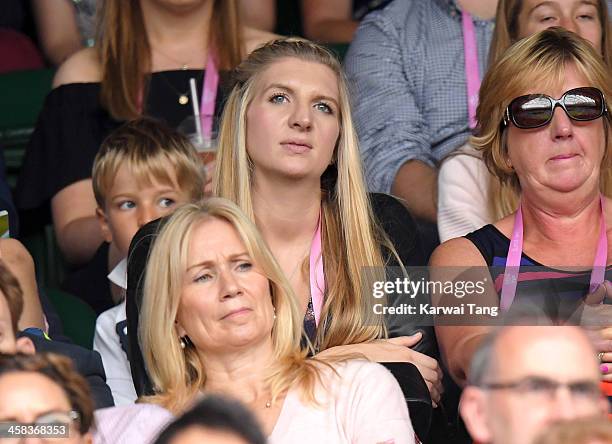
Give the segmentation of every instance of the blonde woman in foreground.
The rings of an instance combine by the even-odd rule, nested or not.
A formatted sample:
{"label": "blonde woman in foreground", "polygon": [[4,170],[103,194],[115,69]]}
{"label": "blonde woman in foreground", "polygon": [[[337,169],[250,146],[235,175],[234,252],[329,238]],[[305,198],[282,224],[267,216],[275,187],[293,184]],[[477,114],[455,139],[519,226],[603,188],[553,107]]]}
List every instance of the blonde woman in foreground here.
{"label": "blonde woman in foreground", "polygon": [[[327,360],[306,358],[306,351],[301,349],[302,319],[290,286],[272,255],[254,226],[235,205],[224,199],[214,198],[199,204],[191,204],[178,209],[163,225],[153,246],[147,267],[139,335],[145,361],[156,393],[141,401],[163,407],[177,415],[188,409],[201,395],[220,394],[238,399],[254,413],[271,443],[349,442],[354,443],[392,442],[414,444],[414,434],[403,395],[394,377],[379,364],[342,357]],[[149,409],[151,405],[135,404],[129,410]],[[126,414],[123,407],[117,414]]]}

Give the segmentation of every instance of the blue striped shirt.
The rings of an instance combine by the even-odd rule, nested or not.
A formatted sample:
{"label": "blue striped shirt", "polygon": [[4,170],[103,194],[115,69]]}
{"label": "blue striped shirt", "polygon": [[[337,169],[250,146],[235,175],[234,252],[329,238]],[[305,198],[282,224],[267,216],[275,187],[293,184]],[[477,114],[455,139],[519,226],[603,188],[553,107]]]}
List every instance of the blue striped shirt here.
{"label": "blue striped shirt", "polygon": [[[388,193],[400,167],[409,160],[419,160],[433,167],[449,153],[463,145],[469,136],[467,101],[461,14],[455,0],[395,0],[383,10],[371,13],[364,20],[358,30],[345,60],[345,66],[351,87],[355,118],[368,183],[371,190]],[[485,72],[489,46],[493,29],[493,21],[474,20],[478,50],[479,68],[481,75]]]}

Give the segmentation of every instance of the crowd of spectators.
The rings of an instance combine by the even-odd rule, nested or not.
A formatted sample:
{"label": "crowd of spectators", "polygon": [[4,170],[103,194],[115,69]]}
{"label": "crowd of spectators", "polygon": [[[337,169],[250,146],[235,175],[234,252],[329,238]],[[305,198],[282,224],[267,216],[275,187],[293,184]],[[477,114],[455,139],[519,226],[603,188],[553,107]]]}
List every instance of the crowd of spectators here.
{"label": "crowd of spectators", "polygon": [[[599,444],[611,442],[612,360],[612,0],[291,0],[299,18],[290,37],[280,35],[286,4],[272,0],[7,0],[0,8],[0,72],[53,68],[55,77],[27,143],[16,185],[10,186],[0,162],[0,214],[6,233],[0,243],[0,438],[52,438],[68,443],[354,443]],[[27,236],[50,225],[66,268],[60,291],[40,279]],[[91,344],[75,344],[62,328],[71,318],[49,294],[57,291],[76,300],[97,316]]]}

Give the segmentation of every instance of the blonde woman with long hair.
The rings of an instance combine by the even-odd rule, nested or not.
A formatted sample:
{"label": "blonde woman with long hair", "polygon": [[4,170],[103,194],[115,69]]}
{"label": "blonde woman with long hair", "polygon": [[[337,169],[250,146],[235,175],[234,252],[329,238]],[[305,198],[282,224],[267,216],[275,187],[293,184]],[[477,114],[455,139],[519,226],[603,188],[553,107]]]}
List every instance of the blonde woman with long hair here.
{"label": "blonde woman with long hair", "polygon": [[417,322],[401,316],[384,318],[373,312],[368,270],[389,265],[423,265],[414,222],[403,205],[388,195],[368,194],[364,180],[357,139],[352,120],[347,86],[340,64],[334,55],[319,45],[300,39],[280,39],[259,48],[234,70],[235,85],[228,99],[221,124],[214,194],[234,201],[255,222],[289,280],[298,300],[299,309],[305,316],[304,328],[319,353],[328,354],[356,351],[377,362],[394,361],[413,362],[420,370],[430,389],[434,402],[438,401],[440,393],[440,371],[436,361],[423,353],[433,355],[435,346],[431,332],[424,328],[417,335]]}
{"label": "blonde woman with long hair", "polygon": [[[434,357],[437,352],[432,328],[419,325],[420,317],[389,316],[385,319],[373,309],[372,280],[385,280],[383,265],[423,265],[424,261],[414,223],[403,205],[390,196],[366,193],[356,137],[352,123],[345,80],[339,63],[333,54],[319,45],[301,39],[285,39],[272,42],[254,51],[234,72],[235,85],[226,103],[220,132],[214,193],[235,202],[257,226],[291,284],[304,320],[304,328],[316,352],[325,355],[359,353],[376,362],[412,362],[427,382],[434,404],[439,400],[441,391],[441,371]],[[128,324],[137,325],[139,296],[138,282],[151,234],[156,228],[149,227],[136,234],[131,251],[137,257],[128,267]],[[136,382],[137,391],[146,392],[146,373],[137,352],[132,354],[131,363]],[[138,344],[132,337],[131,348],[138,351]],[[396,301],[415,303],[398,297]]]}
{"label": "blonde woman with long hair", "polygon": [[[487,169],[482,159],[482,152],[474,148],[475,145],[472,140],[450,156],[441,165],[438,184],[439,195],[438,202],[438,225],[439,235],[442,242],[455,237],[461,236],[504,217],[516,210],[518,201],[518,194],[514,188],[503,183]],[[498,60],[512,44],[539,31],[552,26],[561,26],[579,35],[589,41],[602,56],[606,64],[612,68],[612,25],[605,0],[595,0],[591,2],[576,0],[556,0],[545,2],[533,0],[499,0],[496,17],[496,24],[489,53],[490,65]],[[602,190],[607,196],[612,196],[612,171],[602,171]]]}
{"label": "blonde woman with long hair", "polygon": [[[188,409],[201,395],[218,394],[238,399],[253,412],[271,443],[351,442],[356,443],[390,442],[413,443],[415,438],[402,392],[395,378],[380,365],[348,356],[307,359],[307,351],[301,347],[303,317],[289,283],[256,228],[236,205],[225,199],[211,198],[206,201],[181,207],[162,225],[152,248],[147,266],[139,335],[144,357],[154,390],[154,394],[140,400],[146,404],[157,404],[177,415]],[[145,408],[141,403],[129,407],[130,412]]]}
{"label": "blonde woman with long hair", "polygon": [[18,187],[17,205],[25,210],[45,208],[50,204],[53,222],[59,247],[69,263],[80,265],[90,260],[103,241],[102,232],[96,223],[95,212],[96,205],[91,182],[91,171],[94,158],[103,139],[123,122],[145,115],[165,120],[170,126],[183,128],[185,132],[195,132],[194,115],[194,99],[190,86],[190,78],[196,81],[196,93],[204,122],[211,122],[211,129],[203,129],[204,134],[213,137],[224,97],[226,74],[257,46],[272,38],[272,34],[241,26],[237,0],[191,0],[178,2],[171,0],[100,0],[96,46],[78,51],[59,67],[53,82],[53,87],[40,114],[38,124],[27,149]]}

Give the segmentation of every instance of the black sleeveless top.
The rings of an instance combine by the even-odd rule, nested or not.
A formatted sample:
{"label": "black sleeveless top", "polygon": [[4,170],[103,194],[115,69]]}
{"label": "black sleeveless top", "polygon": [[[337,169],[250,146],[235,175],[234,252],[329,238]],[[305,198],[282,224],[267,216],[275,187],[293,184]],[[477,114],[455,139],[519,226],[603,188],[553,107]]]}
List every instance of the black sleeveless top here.
{"label": "black sleeveless top", "polygon": [[[73,83],[60,86],[50,92],[39,115],[36,127],[27,147],[17,186],[16,198],[18,207],[25,210],[31,210],[46,206],[54,195],[67,186],[84,179],[90,178],[94,159],[103,140],[112,131],[123,123],[113,119],[99,102],[101,83]],[[185,93],[190,97],[189,78],[195,78],[199,97],[201,92],[204,70],[181,70],[175,71],[156,72],[151,75],[145,106],[145,114],[164,121],[175,129],[186,117],[193,115],[191,101],[183,105],[179,103],[179,96]],[[229,92],[230,83],[228,73],[221,71],[215,110],[215,128],[219,119],[225,99]]]}
{"label": "black sleeveless top", "polygon": [[[522,314],[544,314],[550,319],[561,321],[578,315],[582,303],[589,290],[591,270],[565,270],[553,268],[542,264],[522,253],[516,293],[513,305],[520,304]],[[504,276],[504,270],[511,241],[493,225],[489,224],[465,236],[476,246],[490,268],[491,276],[498,294],[500,294]],[[608,266],[606,270],[606,280],[612,280],[612,267]],[[534,313],[529,312],[534,309]]]}

